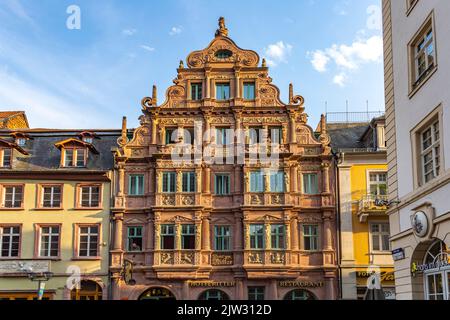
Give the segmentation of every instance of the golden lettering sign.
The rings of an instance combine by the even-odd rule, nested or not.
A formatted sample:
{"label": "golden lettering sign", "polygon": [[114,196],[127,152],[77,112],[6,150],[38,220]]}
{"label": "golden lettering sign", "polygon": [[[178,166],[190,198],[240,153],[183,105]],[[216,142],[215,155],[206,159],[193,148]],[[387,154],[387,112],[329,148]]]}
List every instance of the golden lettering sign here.
{"label": "golden lettering sign", "polygon": [[323,281],[316,282],[304,281],[280,281],[279,284],[280,287],[290,287],[309,288],[317,288],[325,286]]}
{"label": "golden lettering sign", "polygon": [[[395,279],[395,277],[393,273],[389,272],[382,272],[380,275],[381,282],[382,281],[394,281]],[[358,271],[357,273],[357,277],[360,278],[368,278],[373,274],[372,272],[364,271]]]}
{"label": "golden lettering sign", "polygon": [[233,287],[235,286],[235,282],[233,281],[222,281],[224,282],[216,281],[190,281],[189,284],[190,287]]}

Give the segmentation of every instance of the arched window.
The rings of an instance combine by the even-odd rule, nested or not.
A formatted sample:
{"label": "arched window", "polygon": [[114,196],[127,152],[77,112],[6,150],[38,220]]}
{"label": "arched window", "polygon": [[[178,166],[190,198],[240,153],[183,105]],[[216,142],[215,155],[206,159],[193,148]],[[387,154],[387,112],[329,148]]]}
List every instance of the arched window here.
{"label": "arched window", "polygon": [[71,292],[71,300],[102,300],[102,290],[101,286],[97,283],[93,281],[86,280],[82,280],[79,289],[74,288]]}
{"label": "arched window", "polygon": [[140,296],[138,300],[175,300],[175,297],[170,290],[163,288],[157,287],[153,287],[155,288],[151,288],[146,291]]}
{"label": "arched window", "polygon": [[310,292],[306,290],[305,290],[297,289],[299,290],[294,290],[289,292],[285,295],[284,300],[316,300],[316,297]]}
{"label": "arched window", "polygon": [[450,253],[443,241],[438,240],[430,246],[424,258],[424,268],[423,266],[424,278],[425,296],[427,300],[450,300]]}
{"label": "arched window", "polygon": [[199,300],[229,300],[229,298],[227,294],[220,290],[219,290],[211,289],[213,290],[209,290],[205,291],[200,295]]}

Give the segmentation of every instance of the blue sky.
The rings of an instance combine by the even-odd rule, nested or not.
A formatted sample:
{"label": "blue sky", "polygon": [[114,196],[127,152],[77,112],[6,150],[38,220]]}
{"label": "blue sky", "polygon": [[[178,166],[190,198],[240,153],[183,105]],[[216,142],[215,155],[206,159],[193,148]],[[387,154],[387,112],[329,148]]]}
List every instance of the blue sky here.
{"label": "blue sky", "polygon": [[[205,48],[213,38],[219,16],[224,16],[232,39],[242,48],[255,50],[270,62],[270,75],[282,91],[282,99],[286,101],[289,83],[293,82],[296,94],[304,95],[311,126],[315,127],[328,102],[328,111],[345,111],[345,100],[349,100],[349,111],[365,111],[367,99],[371,111],[384,110],[382,47],[380,0],[281,0],[277,1],[255,0],[237,1],[193,0],[146,1],[142,0],[0,0],[0,110],[26,110],[31,127],[62,128],[120,128],[122,115],[128,117],[130,126],[137,126],[140,113],[140,99],[150,94],[153,83],[158,86],[159,102],[163,101],[166,88],[172,84],[180,58],[184,60],[191,51]],[[65,24],[69,16],[67,9],[72,4],[81,9],[81,29],[69,30]]]}

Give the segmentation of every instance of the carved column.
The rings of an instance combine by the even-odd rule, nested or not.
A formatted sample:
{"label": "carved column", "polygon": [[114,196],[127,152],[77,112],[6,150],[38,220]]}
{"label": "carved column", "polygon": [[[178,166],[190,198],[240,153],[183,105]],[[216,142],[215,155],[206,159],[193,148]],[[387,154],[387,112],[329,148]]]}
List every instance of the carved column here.
{"label": "carved column", "polygon": [[123,167],[124,166],[120,166],[119,171],[119,186],[118,195],[119,197],[123,197],[124,196],[125,182],[125,171]]}
{"label": "carved column", "polygon": [[244,192],[246,193],[250,192],[250,173],[248,168],[244,167]]}
{"label": "carved column", "polygon": [[287,144],[288,142],[287,136],[287,132],[288,130],[287,125],[284,124],[282,127],[282,144]]}
{"label": "carved column", "polygon": [[240,83],[240,75],[237,71],[235,74],[235,89],[234,98],[241,98]]}
{"label": "carved column", "polygon": [[[155,216],[154,224],[155,235],[154,236],[154,249],[156,250],[160,250],[161,248],[161,226],[159,221]],[[154,215],[156,216],[157,214]]]}
{"label": "carved column", "polygon": [[211,142],[211,121],[209,117],[207,116],[205,116],[205,129],[206,139],[205,143],[208,144]]}
{"label": "carved column", "polygon": [[291,182],[291,177],[289,168],[286,168],[284,172],[285,188],[285,192],[288,193],[292,191],[291,188],[290,184]]}
{"label": "carved column", "polygon": [[290,250],[291,248],[291,225],[289,220],[287,219],[286,219],[284,224],[285,228],[285,233],[286,237],[285,242],[286,250]]}
{"label": "carved column", "polygon": [[331,217],[331,216],[327,214],[326,214],[323,219],[324,221],[324,233],[325,231],[324,240],[324,250],[333,250],[332,228]]}
{"label": "carved column", "polygon": [[210,243],[210,222],[209,217],[205,216],[204,216],[202,220],[202,250],[209,251],[211,250]]}
{"label": "carved column", "polygon": [[241,188],[242,182],[241,171],[242,173],[242,167],[239,165],[235,165],[234,168],[234,192],[239,194],[240,193],[242,192]]}
{"label": "carved column", "polygon": [[290,143],[296,143],[296,129],[295,114],[290,114]]}
{"label": "carved column", "polygon": [[154,248],[154,237],[155,233],[154,226],[154,220],[151,216],[151,214],[148,214],[147,221],[147,240],[145,246],[146,246],[146,250],[153,250]]}
{"label": "carved column", "polygon": [[156,143],[157,145],[157,121],[156,119],[152,119],[152,125],[151,140],[151,144],[155,145]]}
{"label": "carved column", "polygon": [[151,194],[156,192],[155,184],[156,180],[155,169],[154,167],[151,167],[149,171],[149,176],[147,184],[148,188],[148,192]]}
{"label": "carved column", "polygon": [[265,249],[267,250],[271,250],[271,226],[269,222],[267,221],[265,221],[264,226],[264,235]]}
{"label": "carved column", "polygon": [[[235,262],[236,265],[239,265],[243,263],[242,255],[241,252],[243,248],[243,220],[241,214],[236,212],[235,217],[235,223],[233,237],[234,241],[234,245],[233,245],[235,253],[235,257],[237,258]],[[247,237],[247,232],[249,232],[249,230],[245,229],[246,234],[244,236]]]}
{"label": "carved column", "polygon": [[205,72],[205,97],[207,98],[211,98],[211,85],[210,72],[211,71],[207,70]]}
{"label": "carved column", "polygon": [[175,225],[175,249],[177,250],[181,250],[182,246],[181,245],[181,237],[182,227],[181,223],[177,221]]}
{"label": "carved column", "polygon": [[204,169],[205,183],[204,181],[205,189],[204,193],[210,194],[211,192],[211,168],[207,166]]}
{"label": "carved column", "polygon": [[[205,229],[204,228],[204,220],[203,222],[201,218],[197,218],[195,222],[195,250],[199,251],[203,249],[206,250],[210,250],[208,249],[204,249],[204,244],[205,240],[204,233]],[[196,261],[200,261],[200,259],[196,259]],[[194,264],[198,264],[197,262]]]}
{"label": "carved column", "polygon": [[156,185],[157,193],[162,193],[162,172],[160,170],[156,169]]}
{"label": "carved column", "polygon": [[291,165],[291,175],[293,182],[292,180],[293,184],[292,187],[291,192],[297,193],[298,191],[298,169],[297,165],[293,165],[292,167]]}
{"label": "carved column", "polygon": [[330,183],[329,178],[330,180],[329,173],[329,169],[330,165],[327,163],[323,163],[322,166],[323,185],[323,193],[329,193],[330,191]]}
{"label": "carved column", "polygon": [[196,181],[196,191],[197,193],[201,193],[202,189],[202,170],[201,168],[197,168],[195,169]]}
{"label": "carved column", "polygon": [[123,220],[124,218],[123,213],[119,213],[114,215],[114,250],[123,250]]}
{"label": "carved column", "polygon": [[268,173],[264,175],[264,192],[266,193],[270,192],[270,176],[268,172],[266,172]]}
{"label": "carved column", "polygon": [[244,240],[245,250],[250,250],[250,224],[248,222],[244,221],[244,228],[245,232],[244,234],[245,238]]}
{"label": "carved column", "polygon": [[291,236],[292,250],[299,250],[299,238],[298,221],[297,217],[293,217],[291,220]]}
{"label": "carved column", "polygon": [[182,171],[178,170],[176,172],[176,191],[179,193],[183,192],[182,191]]}

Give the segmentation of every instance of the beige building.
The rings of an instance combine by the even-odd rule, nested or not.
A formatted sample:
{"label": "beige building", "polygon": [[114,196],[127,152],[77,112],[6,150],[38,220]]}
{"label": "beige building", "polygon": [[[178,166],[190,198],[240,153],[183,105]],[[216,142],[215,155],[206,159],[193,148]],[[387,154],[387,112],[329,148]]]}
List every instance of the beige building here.
{"label": "beige building", "polygon": [[398,299],[411,299],[450,300],[450,265],[449,260],[450,236],[450,126],[450,92],[447,87],[450,82],[450,43],[448,39],[450,7],[450,2],[446,0],[423,0],[393,1],[383,0],[385,56],[386,119],[387,126],[386,131],[389,171],[388,175],[390,206],[391,241],[395,263],[396,294]]}
{"label": "beige building", "polygon": [[30,300],[37,299],[38,279],[47,280],[42,299],[69,300],[99,300],[108,298],[109,222],[111,190],[110,182],[113,165],[113,158],[111,150],[116,144],[120,131],[106,131],[28,130],[17,131],[5,130],[0,131],[0,300]]}

